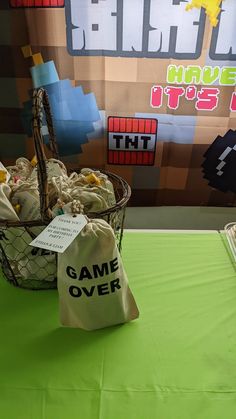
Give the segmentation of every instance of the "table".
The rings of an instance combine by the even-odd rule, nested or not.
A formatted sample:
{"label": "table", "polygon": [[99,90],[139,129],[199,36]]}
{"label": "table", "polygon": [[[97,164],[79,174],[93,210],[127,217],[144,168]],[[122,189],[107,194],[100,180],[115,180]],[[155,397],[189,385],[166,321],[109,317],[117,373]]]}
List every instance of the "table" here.
{"label": "table", "polygon": [[0,419],[235,419],[236,405],[236,276],[235,265],[230,255],[225,237],[217,232],[188,233],[164,232],[126,232],[123,244],[123,259],[132,289],[137,301],[141,314],[139,319],[131,323],[93,332],[63,328],[59,325],[57,291],[29,291],[15,288],[1,278],[0,282],[0,328],[1,332],[0,355]]}

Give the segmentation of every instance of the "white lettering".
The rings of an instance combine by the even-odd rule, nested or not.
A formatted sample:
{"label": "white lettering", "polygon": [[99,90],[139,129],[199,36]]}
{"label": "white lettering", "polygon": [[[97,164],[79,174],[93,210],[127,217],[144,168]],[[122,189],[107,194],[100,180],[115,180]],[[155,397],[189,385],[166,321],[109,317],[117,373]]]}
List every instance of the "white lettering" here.
{"label": "white lettering", "polygon": [[95,2],[80,0],[71,0],[71,12],[72,36],[72,46],[73,50],[116,50],[117,27],[116,22],[116,16],[112,16],[116,13],[116,0],[102,0]]}
{"label": "white lettering", "polygon": [[[122,47],[123,51],[142,51],[143,27],[143,21],[144,5],[143,1],[137,0],[133,0],[132,2],[128,1],[124,2],[123,17],[123,33],[122,40],[123,38],[123,43]],[[135,19],[134,16],[134,9],[135,11]]]}
{"label": "white lettering", "polygon": [[178,4],[173,4],[173,0],[151,0],[150,19],[150,23],[151,29],[149,35],[148,51],[156,51],[166,53],[173,50],[173,52],[180,53],[195,53],[197,46],[198,35],[200,19],[200,9],[194,9],[190,12],[186,14],[186,2],[181,2]]}

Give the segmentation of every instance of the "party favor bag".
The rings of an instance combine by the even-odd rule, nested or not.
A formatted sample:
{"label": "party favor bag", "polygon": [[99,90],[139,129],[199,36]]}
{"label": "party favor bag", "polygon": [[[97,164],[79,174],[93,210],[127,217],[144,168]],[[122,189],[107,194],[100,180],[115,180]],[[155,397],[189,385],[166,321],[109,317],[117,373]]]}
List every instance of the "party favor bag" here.
{"label": "party favor bag", "polygon": [[[33,288],[34,281],[43,280],[53,282],[56,276],[56,255],[50,252],[32,248],[30,244],[35,235],[39,234],[43,227],[39,226],[26,229],[23,227],[12,227],[0,229],[0,242],[1,248],[8,260],[9,265],[18,281],[23,287],[26,280],[30,280]],[[12,195],[10,186],[6,183],[0,183],[0,220],[17,221],[27,218],[26,212],[30,213],[31,217],[39,218],[40,216],[38,192],[36,187],[30,184],[28,185],[26,181],[19,181],[23,183],[16,184],[13,193],[13,206],[9,199]],[[22,218],[16,213],[13,207],[14,203],[20,206],[20,213]]]}
{"label": "party favor bag", "polygon": [[11,193],[11,189],[8,184],[4,183],[0,183],[0,220],[20,221],[9,199]]}
{"label": "party favor bag", "polygon": [[36,182],[29,182],[20,180],[12,186],[11,201],[13,207],[19,207],[18,214],[20,221],[36,220],[40,219],[40,199],[39,195],[38,186]]}
{"label": "party favor bag", "polygon": [[[46,160],[47,176],[48,181],[50,181],[52,177],[56,176],[60,176],[67,177],[67,170],[64,164],[64,163],[59,160],[53,158]],[[37,172],[38,170],[38,166],[36,165],[33,170],[29,179],[31,181],[37,180],[38,178]]]}
{"label": "party favor bag", "polygon": [[60,316],[61,322],[64,326],[75,327],[87,330],[93,330],[127,322],[133,320],[139,316],[139,312],[133,296],[128,284],[128,280],[125,272],[119,252],[116,245],[116,240],[112,229],[108,223],[101,219],[93,219],[88,222],[81,232],[64,253],[58,255],[58,285],[60,308]]}
{"label": "party favor bag", "polygon": [[99,171],[95,171],[89,168],[82,168],[81,171],[80,175],[85,177],[86,181],[93,186],[97,186],[98,193],[102,196],[104,197],[107,202],[109,208],[115,205],[116,201],[114,189],[112,182],[109,180],[107,175]]}
{"label": "party favor bag", "polygon": [[84,213],[94,213],[104,211],[108,209],[108,205],[106,200],[105,200],[103,196],[98,193],[97,194],[96,188],[88,188],[86,186],[82,187],[77,187],[70,191],[70,195],[72,200],[78,200],[83,204],[84,208]]}
{"label": "party favor bag", "polygon": [[[8,258],[15,261],[17,259],[18,255],[25,246],[24,241],[20,240],[24,233],[24,228],[17,228],[13,227],[6,229],[1,229],[0,234],[1,245],[5,252]],[[0,183],[0,220],[19,221],[19,219],[9,199],[11,191],[11,189],[8,184],[4,183]]]}
{"label": "party favor bag", "polygon": [[17,159],[15,165],[13,166],[8,166],[7,169],[11,176],[11,181],[13,181],[15,177],[20,178],[18,179],[24,180],[28,179],[31,174],[33,170],[33,167],[30,161],[24,157],[21,157]]}

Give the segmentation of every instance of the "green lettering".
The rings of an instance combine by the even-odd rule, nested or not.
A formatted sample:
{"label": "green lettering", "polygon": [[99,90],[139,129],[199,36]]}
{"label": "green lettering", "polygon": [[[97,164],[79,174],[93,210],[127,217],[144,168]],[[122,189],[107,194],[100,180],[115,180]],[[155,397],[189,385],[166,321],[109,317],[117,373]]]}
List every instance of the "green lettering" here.
{"label": "green lettering", "polygon": [[182,66],[170,65],[169,67],[168,65],[167,76],[167,83],[182,83],[183,81],[183,75],[184,67]]}
{"label": "green lettering", "polygon": [[234,86],[236,83],[236,67],[226,67],[222,69],[220,79],[220,85],[230,85]]}
{"label": "green lettering", "polygon": [[202,83],[206,85],[210,85],[214,83],[218,78],[220,73],[220,68],[218,67],[205,66],[204,68],[203,66],[202,79]]}
{"label": "green lettering", "polygon": [[188,66],[185,71],[184,80],[186,84],[199,84],[201,81],[201,68],[198,66]]}

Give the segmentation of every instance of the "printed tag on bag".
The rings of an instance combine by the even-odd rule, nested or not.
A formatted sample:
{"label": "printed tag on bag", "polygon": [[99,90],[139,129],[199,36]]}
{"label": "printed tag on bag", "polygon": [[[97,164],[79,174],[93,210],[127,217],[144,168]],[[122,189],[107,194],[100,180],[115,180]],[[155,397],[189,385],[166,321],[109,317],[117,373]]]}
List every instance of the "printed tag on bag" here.
{"label": "printed tag on bag", "polygon": [[54,218],[52,222],[30,243],[31,246],[38,247],[42,249],[45,249],[60,253],[63,253],[78,235],[87,223],[87,219],[84,215],[80,214],[74,216],[70,214],[66,214],[64,215],[60,215]]}

